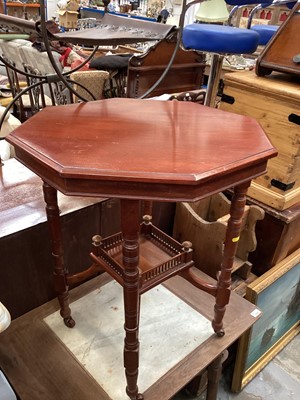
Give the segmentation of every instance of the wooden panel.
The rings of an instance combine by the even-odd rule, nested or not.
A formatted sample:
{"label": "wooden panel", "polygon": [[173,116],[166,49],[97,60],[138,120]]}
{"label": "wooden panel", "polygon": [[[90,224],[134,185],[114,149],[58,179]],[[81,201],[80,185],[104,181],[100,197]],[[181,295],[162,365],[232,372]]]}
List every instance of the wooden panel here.
{"label": "wooden panel", "polygon": [[268,173],[255,179],[255,180],[248,192],[252,197],[279,209],[285,209],[300,200],[300,131],[299,127],[300,121],[300,98],[299,83],[296,78],[275,74],[269,77],[257,77],[253,71],[244,71],[224,75],[224,95],[220,107],[224,110],[255,118],[262,126],[272,143],[278,149],[278,156],[268,162]]}
{"label": "wooden panel", "polygon": [[[152,85],[156,83],[164,71],[172,56],[176,45],[176,35],[173,35],[173,39],[165,39],[150,47],[148,51],[144,54],[132,57],[129,61],[127,77],[127,97],[137,98],[143,95]],[[186,91],[199,89],[203,83],[203,76],[205,64],[205,58],[203,54],[195,51],[186,51],[179,48],[173,63],[168,73],[161,83],[146,97],[152,97],[167,93],[178,93]]]}
{"label": "wooden panel", "polygon": [[257,246],[255,251],[248,256],[253,265],[252,269],[254,273],[260,276],[296,250],[300,248],[300,203],[297,204],[283,211],[274,209],[254,200],[249,198],[248,200],[250,204],[256,204],[263,208],[265,212],[265,218],[262,220],[257,222],[256,229]]}
{"label": "wooden panel", "polygon": [[274,71],[279,71],[300,76],[300,65],[293,60],[294,57],[300,53],[300,32],[299,28],[300,20],[300,7],[299,3],[295,5],[288,18],[281,26],[277,32],[272,38],[258,58],[256,65],[256,71],[258,75],[267,75]]}
{"label": "wooden panel", "polygon": [[88,374],[84,373],[82,368],[74,358],[70,356],[68,351],[42,320],[47,315],[53,312],[57,309],[57,299],[40,308],[35,310],[24,317],[19,318],[13,322],[9,328],[1,334],[0,354],[1,362],[1,366],[8,379],[19,397],[23,400],[39,400],[37,399],[50,400],[56,399],[65,400],[81,400],[79,399],[92,400],[98,399],[105,400],[110,399],[94,380]]}
{"label": "wooden panel", "polygon": [[[55,399],[66,400],[110,400],[102,389],[74,358],[42,320],[45,317],[58,309],[58,301],[54,300],[15,320],[9,328],[1,334],[0,351],[1,367],[12,385],[22,400],[51,400]],[[226,348],[230,345],[257,320],[251,314],[256,307],[233,293],[225,315],[225,324],[226,334],[221,339],[214,335],[205,342],[206,346],[201,345],[197,348],[145,392],[145,400],[169,399],[184,386]],[[165,285],[173,292],[208,318],[212,319],[214,301],[213,297],[195,288],[181,278],[176,277],[169,280]],[[111,278],[104,274],[71,291],[70,296],[72,302],[104,284]],[[200,277],[210,280],[203,273]]]}
{"label": "wooden panel", "polygon": [[276,193],[279,192],[279,189],[267,188],[255,182],[253,182],[247,193],[253,198],[257,199],[263,203],[279,210],[286,210],[296,204],[300,202],[300,187],[286,191],[280,191],[283,193]]}
{"label": "wooden panel", "polygon": [[[186,240],[192,242],[193,252],[193,259],[197,268],[214,278],[216,277],[220,270],[226,231],[229,217],[229,212],[231,203],[221,192],[203,200],[191,204],[185,203],[178,203],[176,209],[173,235],[177,241],[182,242]],[[255,233],[255,227],[257,220],[262,219],[264,215],[263,210],[256,206],[246,206],[242,221],[241,232],[234,262],[233,271],[236,272],[246,279],[250,273],[251,265],[248,261],[248,254],[255,249],[256,242]]]}
{"label": "wooden panel", "polygon": [[[120,206],[119,199],[109,199],[101,204],[101,233],[103,237],[109,236],[121,231],[120,220]],[[176,203],[162,202],[154,202],[152,212],[152,223],[164,232],[171,235],[173,230],[173,225]],[[141,215],[142,218],[142,212]]]}

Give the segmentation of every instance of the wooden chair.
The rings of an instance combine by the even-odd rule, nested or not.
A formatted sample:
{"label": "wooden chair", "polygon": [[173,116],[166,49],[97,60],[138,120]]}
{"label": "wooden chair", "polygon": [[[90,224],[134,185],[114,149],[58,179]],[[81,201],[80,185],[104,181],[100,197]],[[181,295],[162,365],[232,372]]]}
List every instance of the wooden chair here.
{"label": "wooden chair", "polygon": [[[127,76],[127,97],[137,98],[145,94],[148,90],[160,77],[165,70],[168,63],[175,49],[177,37],[177,31],[149,48],[147,52],[140,55],[133,56],[129,61]],[[173,63],[167,74],[158,86],[145,97],[158,96],[167,93],[177,93],[195,90],[199,90],[203,83],[205,63],[205,58],[204,54],[196,51],[186,51],[179,48]]]}

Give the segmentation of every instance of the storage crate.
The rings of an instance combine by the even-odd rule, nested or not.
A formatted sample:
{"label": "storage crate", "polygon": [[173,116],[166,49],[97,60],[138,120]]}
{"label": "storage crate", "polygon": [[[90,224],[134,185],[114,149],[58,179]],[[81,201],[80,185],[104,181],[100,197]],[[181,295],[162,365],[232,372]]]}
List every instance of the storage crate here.
{"label": "storage crate", "polygon": [[264,77],[258,77],[254,71],[241,71],[225,74],[223,96],[220,106],[222,110],[253,117],[260,123],[272,143],[278,149],[278,156],[269,161],[267,173],[253,180],[248,192],[251,197],[279,210],[284,210],[300,201],[300,91],[299,78],[280,73],[274,73],[270,76]]}

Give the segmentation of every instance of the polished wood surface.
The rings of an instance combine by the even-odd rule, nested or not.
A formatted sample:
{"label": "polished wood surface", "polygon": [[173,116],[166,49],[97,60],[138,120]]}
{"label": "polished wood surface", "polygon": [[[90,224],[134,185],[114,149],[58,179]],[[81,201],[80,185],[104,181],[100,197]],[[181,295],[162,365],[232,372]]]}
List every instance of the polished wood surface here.
{"label": "polished wood surface", "polygon": [[[69,290],[70,279],[64,260],[60,218],[57,200],[57,190],[73,195],[116,197],[121,199],[121,231],[122,264],[118,265],[112,254],[103,254],[106,241],[96,237],[94,244],[93,259],[100,269],[105,270],[122,284],[124,293],[125,324],[124,363],[127,382],[126,393],[131,400],[140,400],[144,397],[138,391],[139,338],[139,309],[140,297],[143,291],[143,281],[139,266],[143,264],[139,243],[140,237],[149,238],[151,228],[140,229],[140,212],[141,200],[194,201],[233,186],[234,190],[219,277],[217,284],[213,285],[198,277],[191,269],[193,265],[191,243],[175,244],[174,249],[181,246],[184,259],[178,263],[170,258],[165,270],[165,265],[152,265],[155,281],[151,287],[175,275],[179,274],[199,289],[215,297],[214,316],[211,325],[218,336],[224,336],[223,319],[230,296],[231,272],[241,228],[247,190],[252,179],[266,171],[267,160],[277,154],[257,122],[247,117],[235,115],[189,102],[171,102],[130,99],[112,99],[83,104],[44,109],[26,122],[7,137],[9,142],[15,146],[16,157],[44,180],[43,189],[51,235],[55,286],[60,304],[61,314],[66,325],[71,328],[75,325],[69,305]],[[170,239],[159,239],[156,234],[156,241],[159,248]]]}
{"label": "polished wood surface", "polygon": [[299,28],[300,22],[300,4],[296,2],[294,7],[291,11],[287,20],[283,23],[259,56],[256,65],[256,73],[260,76],[267,75],[274,71],[278,71],[295,75],[300,76],[300,66],[299,62],[294,61],[294,57],[300,54],[300,32]]}
{"label": "polished wood surface", "polygon": [[244,116],[240,116],[187,102],[123,99],[110,99],[56,108],[48,107],[15,130],[7,139],[16,149],[16,157],[60,191],[66,194],[75,195],[117,197],[187,201],[194,201],[235,184],[244,182],[265,172],[267,159],[276,155],[275,150],[256,121]]}
{"label": "polished wood surface", "polygon": [[[0,194],[1,198],[0,207],[0,238],[13,234],[47,221],[45,210],[45,203],[43,198],[42,181],[37,175],[13,158],[6,161],[0,169]],[[105,200],[102,198],[90,199],[86,197],[69,197],[59,194],[59,203],[60,215],[64,215]]]}
{"label": "polished wood surface", "polygon": [[[111,400],[105,392],[77,361],[48,326],[43,322],[44,318],[58,309],[58,301],[54,300],[13,321],[9,329],[1,333],[0,348],[1,367],[21,400]],[[224,319],[227,327],[226,335],[221,338],[212,335],[211,337],[182,360],[158,381],[153,384],[145,393],[145,400],[169,399],[182,388],[195,376],[205,368],[227,348],[239,338],[257,319],[250,314],[256,309],[254,305],[233,293]],[[170,290],[185,301],[210,320],[213,316],[213,298],[207,294],[192,287],[182,278],[176,277],[163,284]],[[71,302],[75,301],[94,290],[98,290],[104,284],[110,280],[108,274],[104,274],[70,291]],[[200,275],[204,279],[210,279],[204,275]]]}
{"label": "polished wood surface", "polygon": [[[138,98],[146,93],[158,80],[166,68],[173,54],[177,40],[177,33],[170,38],[164,39],[151,46],[145,53],[131,57],[128,63],[127,74],[127,79],[126,96],[130,98]],[[194,90],[198,90],[203,85],[205,62],[205,54],[194,51],[186,51],[179,48],[169,71],[162,81],[153,91],[149,93],[147,97],[153,97],[168,93],[179,93]]]}

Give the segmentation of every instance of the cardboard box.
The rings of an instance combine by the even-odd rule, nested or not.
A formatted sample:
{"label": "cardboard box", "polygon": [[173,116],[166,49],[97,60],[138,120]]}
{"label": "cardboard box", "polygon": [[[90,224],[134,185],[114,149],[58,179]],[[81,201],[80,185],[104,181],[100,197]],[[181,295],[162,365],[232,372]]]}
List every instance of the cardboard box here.
{"label": "cardboard box", "polygon": [[76,11],[72,11],[60,10],[58,11],[59,19],[59,25],[62,27],[69,29],[73,29],[77,28],[78,14],[78,12]]}
{"label": "cardboard box", "polygon": [[62,27],[69,29],[73,29],[77,28],[78,15],[78,11],[80,6],[80,4],[79,0],[67,0],[65,1],[57,4],[58,8],[57,12],[59,17],[59,25]]}

